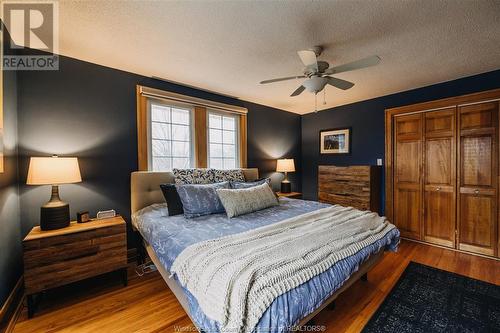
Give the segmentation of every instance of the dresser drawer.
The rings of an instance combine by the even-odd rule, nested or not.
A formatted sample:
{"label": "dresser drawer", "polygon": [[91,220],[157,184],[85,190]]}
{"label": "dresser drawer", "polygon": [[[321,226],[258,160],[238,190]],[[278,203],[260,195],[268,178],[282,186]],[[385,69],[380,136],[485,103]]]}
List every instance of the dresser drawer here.
{"label": "dresser drawer", "polygon": [[320,183],[319,188],[319,192],[325,192],[334,194],[345,195],[351,195],[355,196],[366,197],[368,200],[370,196],[370,186],[369,182],[361,181],[329,181],[327,182]]}
{"label": "dresser drawer", "polygon": [[25,283],[26,293],[30,294],[105,273],[117,270],[127,266],[127,250],[126,229],[125,222],[123,224],[51,237],[31,240],[23,242],[24,253]]}
{"label": "dresser drawer", "polygon": [[332,178],[357,180],[361,179],[369,181],[370,177],[370,166],[351,166],[347,167],[335,166],[319,166],[319,174],[320,178],[322,177],[331,179]]}
{"label": "dresser drawer", "polygon": [[319,201],[325,203],[334,204],[338,204],[344,206],[350,206],[362,210],[370,210],[370,202],[369,198],[365,199],[360,197],[356,197],[348,195],[332,194],[333,193],[319,192]]}

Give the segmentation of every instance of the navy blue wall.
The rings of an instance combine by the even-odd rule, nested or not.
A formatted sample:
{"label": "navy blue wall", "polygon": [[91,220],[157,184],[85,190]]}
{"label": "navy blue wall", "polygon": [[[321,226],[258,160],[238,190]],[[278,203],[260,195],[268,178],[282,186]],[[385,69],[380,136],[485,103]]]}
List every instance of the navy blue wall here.
{"label": "navy blue wall", "polygon": [[[263,176],[273,175],[276,187],[279,182],[274,172],[276,158],[285,157],[295,158],[300,169],[300,116],[291,113],[174,84],[167,83],[127,72],[117,70],[66,57],[60,57],[60,71],[21,71],[18,78],[19,104],[19,138],[22,235],[26,234],[39,221],[39,207],[49,199],[50,189],[46,186],[25,186],[29,157],[55,154],[79,157],[83,182],[78,184],[64,185],[60,187],[62,199],[70,203],[72,218],[80,210],[89,210],[93,216],[98,210],[113,209],[128,218],[130,214],[130,172],[137,170],[136,100],[135,88],[138,84],[215,101],[248,107],[248,167],[258,167]],[[297,190],[300,186],[300,171],[293,180]],[[129,244],[133,246],[133,238],[129,237]]]}
{"label": "navy blue wall", "polygon": [[[5,71],[3,74],[3,134],[4,172],[0,174],[0,308],[1,308],[13,287],[19,278],[22,272],[22,256],[19,208],[18,183],[17,146],[17,97],[16,80],[17,76],[15,71]],[[6,37],[4,41],[9,40]],[[2,326],[0,322],[0,331]]]}
{"label": "navy blue wall", "polygon": [[[302,121],[302,190],[306,199],[317,200],[317,171],[318,165],[376,165],[377,158],[385,158],[384,109],[412,104],[492,89],[500,88],[500,70],[490,72],[455,80],[360,102],[333,108],[315,113],[304,115]],[[319,155],[319,131],[324,129],[352,127],[352,150],[350,155]],[[384,189],[382,185],[382,199],[384,199]]]}

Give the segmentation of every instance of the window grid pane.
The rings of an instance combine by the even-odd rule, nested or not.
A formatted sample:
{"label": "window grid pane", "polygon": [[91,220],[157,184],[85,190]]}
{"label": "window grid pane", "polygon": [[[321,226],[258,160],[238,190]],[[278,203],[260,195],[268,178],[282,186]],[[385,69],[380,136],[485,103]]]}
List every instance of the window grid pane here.
{"label": "window grid pane", "polygon": [[209,160],[209,168],[226,169],[236,168],[238,159],[237,154],[238,149],[237,140],[237,116],[227,116],[209,112],[208,126]]}
{"label": "window grid pane", "polygon": [[191,121],[190,110],[166,105],[151,104],[151,159],[153,171],[165,171],[174,168],[187,168],[191,167],[192,156],[191,127]]}
{"label": "window grid pane", "polygon": [[213,128],[220,129],[222,128],[221,121],[222,123],[222,117],[219,115],[211,113],[209,113],[209,128]]}
{"label": "window grid pane", "polygon": [[223,169],[223,162],[222,164],[223,159],[221,158],[210,158],[210,167],[212,168],[219,169]]}

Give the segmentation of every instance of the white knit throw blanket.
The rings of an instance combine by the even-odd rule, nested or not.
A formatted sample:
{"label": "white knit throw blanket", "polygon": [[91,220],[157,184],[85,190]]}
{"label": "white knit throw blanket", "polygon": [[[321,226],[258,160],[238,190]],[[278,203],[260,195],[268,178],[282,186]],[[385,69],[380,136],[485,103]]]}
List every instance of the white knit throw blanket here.
{"label": "white knit throw blanket", "polygon": [[335,205],[315,211],[307,213],[276,223],[241,233],[193,244],[181,252],[172,265],[171,272],[176,274],[180,282],[197,300],[200,307],[208,317],[219,322],[222,332],[251,332],[269,305],[280,295],[296,287],[328,269],[338,261],[350,256],[381,238],[395,226],[389,223],[385,218],[373,213]]}

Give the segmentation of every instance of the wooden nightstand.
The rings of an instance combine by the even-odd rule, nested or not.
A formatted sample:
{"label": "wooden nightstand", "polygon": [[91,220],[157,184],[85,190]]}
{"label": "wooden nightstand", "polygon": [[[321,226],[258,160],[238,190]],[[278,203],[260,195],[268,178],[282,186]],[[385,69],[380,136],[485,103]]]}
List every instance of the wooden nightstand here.
{"label": "wooden nightstand", "polygon": [[288,193],[276,192],[276,194],[280,197],[285,197],[290,198],[301,199],[302,197],[302,193],[300,192],[292,192]]}
{"label": "wooden nightstand", "polygon": [[126,223],[122,217],[117,217],[82,223],[71,222],[69,227],[56,230],[42,231],[38,226],[33,228],[23,241],[24,259],[24,281],[28,304],[28,314],[31,319],[35,310],[34,295],[43,291],[60,286],[113,271],[120,270],[123,284],[127,286],[127,246]]}

